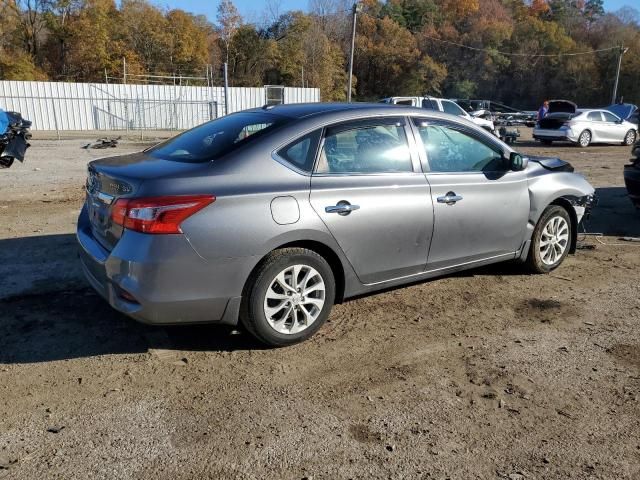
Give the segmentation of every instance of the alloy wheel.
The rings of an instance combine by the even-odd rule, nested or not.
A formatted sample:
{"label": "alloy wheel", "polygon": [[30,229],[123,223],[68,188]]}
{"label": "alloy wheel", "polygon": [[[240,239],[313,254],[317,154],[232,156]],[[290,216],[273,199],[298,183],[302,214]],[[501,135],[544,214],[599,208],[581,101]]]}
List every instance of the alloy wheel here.
{"label": "alloy wheel", "polygon": [[636,135],[635,131],[631,130],[626,134],[624,141],[625,145],[629,146],[633,144],[634,143],[636,139]]}
{"label": "alloy wheel", "polygon": [[543,263],[550,266],[554,264],[561,259],[569,244],[569,226],[566,220],[560,216],[553,216],[547,223],[542,231],[539,245],[540,251],[540,257]]}
{"label": "alloy wheel", "polygon": [[296,334],[306,329],[316,321],[323,309],[325,303],[326,291],[324,280],[319,272],[311,266],[298,264],[286,268],[276,275],[270,284],[265,295],[264,304],[264,313],[268,323],[273,329],[282,334]]}
{"label": "alloy wheel", "polygon": [[579,138],[579,143],[581,147],[588,147],[591,141],[591,135],[589,131],[585,131],[583,132],[582,132]]}

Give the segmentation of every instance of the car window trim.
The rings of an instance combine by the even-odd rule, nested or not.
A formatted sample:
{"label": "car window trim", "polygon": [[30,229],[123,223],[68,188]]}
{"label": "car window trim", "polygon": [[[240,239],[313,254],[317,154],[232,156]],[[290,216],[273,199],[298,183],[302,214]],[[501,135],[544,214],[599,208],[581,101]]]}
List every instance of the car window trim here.
{"label": "car window trim", "polygon": [[[419,131],[420,126],[416,123],[422,121],[426,122],[430,125],[438,125],[453,129],[471,137],[491,149],[500,153],[503,158],[507,151],[498,143],[485,138],[478,132],[456,123],[442,119],[431,119],[415,116],[410,119],[411,126],[414,130],[414,135],[419,151],[423,165],[424,174],[429,175],[458,175],[479,174],[483,175],[487,173],[483,171],[468,171],[436,172],[431,170],[427,153]],[[504,173],[508,174],[512,170],[508,170]],[[496,174],[503,171],[495,171]]]}
{"label": "car window trim", "polygon": [[[409,130],[410,119],[403,115],[395,115],[393,116],[378,116],[354,118],[324,125],[320,141],[317,149],[312,171],[311,176],[322,177],[343,176],[375,176],[422,175],[423,173],[419,157],[416,157],[417,150],[413,148],[410,136],[414,133]],[[357,128],[356,126],[377,126],[384,125],[381,121],[388,121],[387,125],[394,125],[401,121],[405,134],[407,145],[410,155],[412,168],[412,172],[334,172],[322,173],[316,171],[321,153],[324,145],[328,130],[333,129],[337,127],[341,128],[339,132]]]}

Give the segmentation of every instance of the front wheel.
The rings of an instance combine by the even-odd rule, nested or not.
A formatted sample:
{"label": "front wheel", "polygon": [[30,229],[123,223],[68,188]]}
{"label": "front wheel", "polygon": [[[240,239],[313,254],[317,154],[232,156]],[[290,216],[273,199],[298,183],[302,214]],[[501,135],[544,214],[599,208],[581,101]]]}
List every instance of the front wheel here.
{"label": "front wheel", "polygon": [[623,144],[626,146],[630,146],[635,143],[637,135],[635,130],[631,129],[626,134],[624,138]]}
{"label": "front wheel", "polygon": [[241,313],[241,321],[245,328],[259,340],[270,346],[285,346],[300,342],[309,338],[318,330],[327,319],[335,300],[335,280],[331,268],[325,259],[314,251],[301,248],[287,248],[272,252],[263,262],[249,282]]}
{"label": "front wheel", "polygon": [[586,130],[580,134],[580,135],[578,139],[578,145],[581,147],[585,148],[589,146],[591,142],[592,138],[590,131]]}
{"label": "front wheel", "polygon": [[566,209],[560,206],[554,205],[550,205],[543,213],[534,230],[527,260],[528,267],[535,273],[547,273],[557,268],[565,259],[569,251],[572,237],[571,224],[571,220]]}

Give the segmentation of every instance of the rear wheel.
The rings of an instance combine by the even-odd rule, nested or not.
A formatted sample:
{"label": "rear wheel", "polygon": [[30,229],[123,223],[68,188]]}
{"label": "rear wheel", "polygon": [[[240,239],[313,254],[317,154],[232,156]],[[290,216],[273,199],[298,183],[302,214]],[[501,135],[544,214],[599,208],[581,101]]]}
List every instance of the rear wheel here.
{"label": "rear wheel", "polygon": [[533,233],[529,254],[527,258],[528,267],[535,273],[547,273],[557,268],[564,260],[569,252],[572,235],[571,228],[571,220],[569,214],[565,208],[555,205],[550,205],[543,213]]}
{"label": "rear wheel", "polygon": [[626,134],[624,138],[623,144],[627,146],[630,146],[635,143],[637,135],[635,130],[631,129]]}
{"label": "rear wheel", "polygon": [[272,252],[265,260],[250,280],[243,303],[240,320],[247,330],[263,343],[272,346],[284,346],[300,342],[312,336],[327,319],[335,300],[335,280],[330,266],[322,256],[311,250],[300,248],[287,248]]}
{"label": "rear wheel", "polygon": [[580,135],[578,139],[578,145],[581,147],[585,148],[589,146],[591,142],[592,138],[591,132],[587,130],[584,130]]}

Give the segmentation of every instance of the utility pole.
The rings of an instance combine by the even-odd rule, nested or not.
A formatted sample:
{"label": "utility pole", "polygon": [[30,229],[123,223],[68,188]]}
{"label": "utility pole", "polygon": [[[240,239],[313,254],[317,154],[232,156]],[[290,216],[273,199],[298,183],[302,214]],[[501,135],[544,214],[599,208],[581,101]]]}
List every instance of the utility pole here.
{"label": "utility pole", "polygon": [[347,102],[351,102],[352,83],[353,67],[353,61],[355,44],[357,13],[362,10],[362,4],[358,2],[353,4],[352,11],[352,31],[351,44],[349,66],[348,84],[347,95]]}
{"label": "utility pole", "polygon": [[302,83],[302,87],[303,89],[305,85],[304,82],[304,66],[301,66],[301,77]]}
{"label": "utility pole", "polygon": [[125,84],[127,83],[126,76],[126,59],[127,58],[123,57],[123,84]]}
{"label": "utility pole", "polygon": [[611,103],[614,104],[616,103],[618,85],[621,68],[622,56],[629,50],[628,46],[626,49],[621,43],[619,50],[619,54],[616,74]]}
{"label": "utility pole", "polygon": [[228,91],[229,87],[228,82],[228,65],[225,61],[224,66],[224,87],[225,109],[225,115],[228,115],[229,111],[229,100]]}

